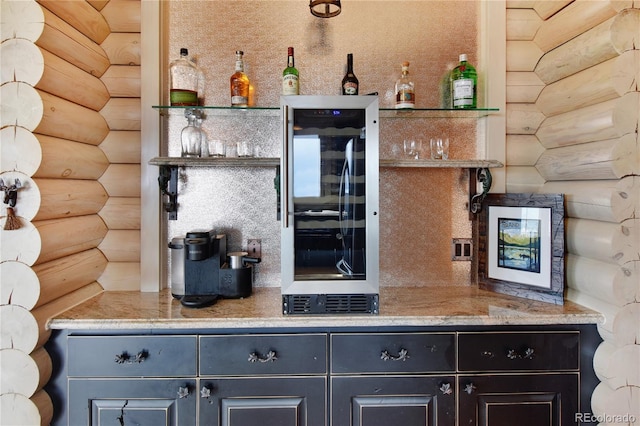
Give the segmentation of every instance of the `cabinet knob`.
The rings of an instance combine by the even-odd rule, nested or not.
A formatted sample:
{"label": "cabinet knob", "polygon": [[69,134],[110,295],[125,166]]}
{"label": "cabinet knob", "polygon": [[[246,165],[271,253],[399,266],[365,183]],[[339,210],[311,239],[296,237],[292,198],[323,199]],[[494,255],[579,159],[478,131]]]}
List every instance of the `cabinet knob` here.
{"label": "cabinet knob", "polygon": [[200,391],[200,395],[202,399],[203,398],[208,399],[211,395],[212,391],[209,387],[205,386],[204,385]]}
{"label": "cabinet knob", "polygon": [[248,361],[252,363],[258,362],[265,363],[270,362],[274,362],[278,359],[275,351],[270,351],[265,355],[267,356],[262,357],[257,353],[255,352],[251,353],[248,358]]}
{"label": "cabinet knob", "polygon": [[510,360],[521,359],[533,359],[535,355],[535,351],[533,348],[527,347],[521,352],[520,352],[514,349],[509,349],[506,354],[507,358],[512,359]]}
{"label": "cabinet knob", "polygon": [[115,358],[115,362],[119,364],[126,364],[141,363],[145,361],[148,357],[148,351],[143,349],[133,356],[126,351],[124,351],[120,354],[116,354]]}
{"label": "cabinet knob", "polygon": [[397,356],[394,356],[390,354],[387,350],[383,350],[381,353],[380,358],[385,361],[391,360],[392,361],[405,361],[410,358],[409,353],[408,355],[408,350],[401,348]]}
{"label": "cabinet knob", "polygon": [[186,386],[184,387],[179,387],[177,394],[179,399],[183,399],[188,397],[190,393],[189,390],[190,389]]}
{"label": "cabinet knob", "polygon": [[468,383],[464,388],[463,391],[470,395],[476,390],[476,386],[472,383]]}
{"label": "cabinet knob", "polygon": [[445,382],[441,384],[439,390],[445,395],[449,395],[453,393],[453,390],[450,383],[449,382]]}

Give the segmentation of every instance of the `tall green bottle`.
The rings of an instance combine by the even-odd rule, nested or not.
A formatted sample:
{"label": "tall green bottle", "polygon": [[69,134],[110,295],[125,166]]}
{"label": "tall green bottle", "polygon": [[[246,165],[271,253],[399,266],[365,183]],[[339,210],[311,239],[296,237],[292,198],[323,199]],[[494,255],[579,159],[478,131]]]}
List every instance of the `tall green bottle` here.
{"label": "tall green bottle", "polygon": [[477,108],[477,73],[475,69],[471,64],[467,62],[467,55],[462,53],[459,57],[460,64],[451,71],[451,93],[452,107],[463,109]]}

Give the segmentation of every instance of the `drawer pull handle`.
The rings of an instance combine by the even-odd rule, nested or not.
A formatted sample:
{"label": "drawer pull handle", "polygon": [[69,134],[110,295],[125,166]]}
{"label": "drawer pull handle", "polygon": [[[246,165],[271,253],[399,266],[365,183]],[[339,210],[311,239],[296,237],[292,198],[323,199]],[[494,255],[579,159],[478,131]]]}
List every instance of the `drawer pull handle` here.
{"label": "drawer pull handle", "polygon": [[522,353],[521,353],[514,349],[509,349],[507,352],[507,358],[512,359],[510,360],[521,359],[533,359],[535,355],[535,350],[532,348],[527,347]]}
{"label": "drawer pull handle", "polygon": [[472,383],[468,383],[464,388],[463,391],[470,395],[476,390],[476,386]]}
{"label": "drawer pull handle", "polygon": [[188,397],[190,394],[189,389],[186,385],[185,387],[179,387],[177,394],[179,399],[183,399]]}
{"label": "drawer pull handle", "polygon": [[397,356],[394,356],[390,354],[387,350],[383,350],[380,357],[382,360],[386,361],[390,360],[395,361],[405,361],[410,358],[410,357],[407,350],[403,348],[401,348]]}
{"label": "drawer pull handle", "polygon": [[251,353],[248,358],[248,361],[252,363],[258,362],[265,363],[270,362],[274,362],[278,359],[275,351],[269,351],[266,355],[265,357],[261,357],[255,352]]}
{"label": "drawer pull handle", "polygon": [[115,356],[115,362],[119,364],[126,364],[141,363],[145,361],[148,357],[148,351],[142,350],[134,356],[129,355],[127,351],[123,351],[122,353]]}
{"label": "drawer pull handle", "polygon": [[448,395],[452,394],[453,390],[450,383],[446,382],[445,382],[441,384],[439,389],[444,395]]}

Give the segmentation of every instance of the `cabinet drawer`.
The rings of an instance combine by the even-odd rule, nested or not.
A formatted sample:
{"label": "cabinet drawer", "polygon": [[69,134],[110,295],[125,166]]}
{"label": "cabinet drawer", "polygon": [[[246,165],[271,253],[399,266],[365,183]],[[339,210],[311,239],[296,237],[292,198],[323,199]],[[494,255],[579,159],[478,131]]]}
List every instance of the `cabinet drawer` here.
{"label": "cabinet drawer", "polygon": [[68,341],[68,375],[86,377],[163,377],[192,376],[196,374],[196,336],[69,336]]}
{"label": "cabinet drawer", "polygon": [[221,376],[232,375],[327,374],[327,339],[326,334],[297,334],[295,335],[258,335],[200,336],[200,374]]}
{"label": "cabinet drawer", "polygon": [[391,333],[387,334],[333,334],[331,342],[332,352],[332,373],[336,374],[349,373],[419,373],[451,371],[455,370],[455,335],[451,333]]}
{"label": "cabinet drawer", "polygon": [[460,371],[527,371],[575,370],[579,369],[580,341],[579,331],[568,332],[485,332],[459,333],[458,338],[459,357],[458,366]]}

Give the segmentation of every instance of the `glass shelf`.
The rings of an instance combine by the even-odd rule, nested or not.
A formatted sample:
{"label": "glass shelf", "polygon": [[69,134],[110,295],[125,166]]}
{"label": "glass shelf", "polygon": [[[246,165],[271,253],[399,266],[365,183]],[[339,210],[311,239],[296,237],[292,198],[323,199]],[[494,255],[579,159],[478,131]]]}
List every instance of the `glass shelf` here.
{"label": "glass shelf", "polygon": [[[390,108],[380,108],[379,113],[380,118],[398,118],[403,119],[416,118],[478,118],[487,116],[493,113],[499,112],[498,108],[456,109],[428,108],[400,109]],[[203,110],[207,116],[224,116],[245,114],[252,117],[267,116],[279,116],[280,107],[248,107],[244,108],[236,107],[214,106],[153,106],[153,108],[159,111],[161,115],[184,115],[185,109],[196,109]]]}

